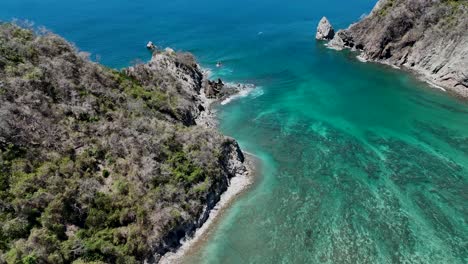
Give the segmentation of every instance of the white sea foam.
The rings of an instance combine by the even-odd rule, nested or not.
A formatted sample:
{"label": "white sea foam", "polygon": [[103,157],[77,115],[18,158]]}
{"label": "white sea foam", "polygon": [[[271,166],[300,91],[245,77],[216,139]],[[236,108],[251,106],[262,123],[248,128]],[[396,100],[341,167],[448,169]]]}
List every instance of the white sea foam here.
{"label": "white sea foam", "polygon": [[[257,86],[246,84],[248,85],[242,85],[239,92],[225,99],[219,104],[224,105],[225,105],[235,100],[249,96],[251,96],[254,98],[256,98],[260,96],[264,93],[263,89],[260,87],[255,87]],[[235,84],[230,84],[226,85],[229,86],[239,86]]]}
{"label": "white sea foam", "polygon": [[445,92],[446,92],[446,89],[436,84],[429,80],[427,80],[427,83],[431,86],[437,89],[439,89]]}
{"label": "white sea foam", "polygon": [[223,77],[231,75],[233,72],[234,71],[230,68],[224,66],[219,68],[215,71],[215,75],[221,77]]}
{"label": "white sea foam", "polygon": [[367,62],[368,60],[363,57],[362,55],[363,54],[359,55],[356,57],[359,61],[363,62]]}
{"label": "white sea foam", "polygon": [[222,79],[226,77],[227,76],[231,76],[234,71],[234,70],[230,68],[225,66],[221,66],[221,67],[213,69],[213,68],[200,67],[201,70],[205,77],[205,78],[210,79],[215,79],[220,78]]}
{"label": "white sea foam", "polygon": [[242,98],[248,96],[251,91],[250,89],[246,89],[242,90],[236,94],[225,99],[219,104],[224,105],[225,105],[237,99]]}
{"label": "white sea foam", "polygon": [[264,93],[264,89],[263,91],[262,87],[256,87],[250,94],[250,96],[254,99],[263,95]]}
{"label": "white sea foam", "polygon": [[209,68],[200,67],[201,70],[203,74],[207,79],[211,78],[212,74],[213,76],[213,71]]}

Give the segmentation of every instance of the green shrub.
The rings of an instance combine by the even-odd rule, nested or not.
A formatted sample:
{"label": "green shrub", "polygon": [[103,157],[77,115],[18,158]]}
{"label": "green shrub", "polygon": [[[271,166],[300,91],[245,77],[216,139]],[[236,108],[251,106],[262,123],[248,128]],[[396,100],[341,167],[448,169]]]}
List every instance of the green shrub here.
{"label": "green shrub", "polygon": [[122,180],[118,180],[114,183],[114,187],[118,194],[125,195],[127,195],[129,192],[129,186],[128,182]]}
{"label": "green shrub", "polygon": [[33,32],[30,30],[17,27],[14,26],[12,32],[13,37],[20,41],[20,42],[25,43],[32,40],[34,36]]}
{"label": "green shrub", "polygon": [[174,152],[169,158],[168,161],[172,166],[171,171],[175,180],[180,182],[181,181],[186,182],[191,184],[204,180],[205,175],[203,169],[200,168],[194,165],[193,162],[188,159],[184,151]]}
{"label": "green shrub", "polygon": [[193,190],[198,193],[204,193],[208,190],[211,185],[211,183],[208,177],[203,181],[203,182],[196,185]]}
{"label": "green shrub", "polygon": [[22,258],[22,264],[34,264],[38,263],[37,257],[33,254],[29,255],[28,255]]}
{"label": "green shrub", "polygon": [[109,171],[104,169],[102,172],[102,175],[104,178],[108,178],[110,176],[110,172]]}
{"label": "green shrub", "polygon": [[30,228],[29,221],[28,223],[27,219],[17,217],[17,218],[12,219],[7,221],[3,223],[2,228],[2,234],[10,239],[15,239],[28,237]]}
{"label": "green shrub", "polygon": [[379,11],[379,15],[382,16],[386,16],[388,12],[395,4],[397,0],[387,0],[387,1],[384,6],[381,7]]}

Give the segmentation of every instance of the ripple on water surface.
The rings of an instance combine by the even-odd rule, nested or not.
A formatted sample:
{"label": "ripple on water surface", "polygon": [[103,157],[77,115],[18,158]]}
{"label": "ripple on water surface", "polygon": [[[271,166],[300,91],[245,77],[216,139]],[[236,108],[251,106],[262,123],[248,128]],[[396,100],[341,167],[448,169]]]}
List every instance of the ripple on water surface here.
{"label": "ripple on water surface", "polygon": [[[222,131],[238,138],[249,151],[267,153],[270,159],[265,162],[266,171],[256,188],[238,202],[217,228],[204,248],[187,260],[204,263],[465,263],[468,256],[467,242],[468,142],[467,105],[434,90],[400,72],[376,68],[364,75],[367,81],[351,80],[351,76],[357,72],[350,72],[349,81],[338,86],[328,79],[311,75],[307,78],[280,81],[278,85],[265,85],[262,97],[245,97],[222,107],[219,111]],[[372,75],[385,74],[379,77],[380,90],[376,92]],[[289,82],[290,88],[282,89]]]}

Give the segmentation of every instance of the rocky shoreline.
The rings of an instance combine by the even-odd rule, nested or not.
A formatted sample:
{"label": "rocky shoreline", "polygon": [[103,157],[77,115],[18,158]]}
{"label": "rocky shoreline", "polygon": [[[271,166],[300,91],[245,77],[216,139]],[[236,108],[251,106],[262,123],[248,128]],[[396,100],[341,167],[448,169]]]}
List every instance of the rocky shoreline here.
{"label": "rocky shoreline", "polygon": [[92,260],[99,260],[106,263],[157,263],[167,252],[175,252],[182,246],[181,241],[193,236],[200,227],[206,227],[216,213],[251,183],[249,163],[236,141],[218,132],[211,104],[237,92],[221,81],[211,82],[191,54],[153,48],[151,61],[120,70],[111,69],[90,60],[88,56],[60,37],[50,32],[38,34],[32,29],[24,28],[12,23],[0,23],[0,42],[4,44],[0,54],[0,178],[3,183],[0,193],[3,198],[0,213],[0,230],[17,230],[10,227],[17,226],[22,230],[20,234],[14,231],[1,234],[0,262],[17,263],[33,255],[36,263],[68,263]]}
{"label": "rocky shoreline", "polygon": [[[247,190],[253,184],[256,167],[255,157],[251,154],[243,152],[239,149],[245,159],[242,166],[246,168],[241,170],[237,174],[230,179],[227,189],[221,195],[218,201],[207,205],[195,231],[187,234],[181,241],[181,246],[173,252],[169,252],[162,256],[158,263],[163,264],[174,264],[181,263],[184,257],[196,246],[201,243],[221,215],[237,197]],[[205,86],[200,96],[201,104],[204,110],[200,112],[199,116],[195,120],[198,125],[211,129],[217,129],[218,124],[216,114],[213,109],[213,105],[219,103],[228,98],[237,95],[242,89],[246,89],[246,85],[240,84],[235,85],[229,84],[224,84],[220,78],[216,81],[211,81],[207,71],[203,72]],[[238,163],[234,157],[233,162]]]}
{"label": "rocky shoreline", "polygon": [[[178,246],[170,248],[167,253],[155,256],[149,263],[153,261],[157,263],[179,263],[185,255],[188,252],[205,237],[215,221],[228,206],[253,183],[253,176],[255,169],[254,157],[250,154],[244,154],[233,138],[227,138],[233,143],[224,155],[227,157],[227,166],[232,175],[226,182],[227,183],[223,190],[214,192],[211,196],[198,220],[184,230],[184,236],[180,238]],[[177,76],[177,78],[185,81],[185,86],[193,86],[198,93],[194,98],[198,105],[197,109],[193,114],[195,126],[199,126],[209,130],[217,130],[217,124],[216,114],[213,106],[228,98],[233,97],[244,89],[250,88],[250,85],[224,83],[220,78],[215,81],[210,80],[209,71],[205,71],[197,64],[194,61],[189,68],[183,67],[175,59],[178,55],[171,49],[166,49],[163,51],[154,51],[153,58],[148,64],[153,70],[162,68],[169,69],[169,75]],[[129,73],[135,69],[130,68]]]}
{"label": "rocky shoreline", "polygon": [[205,238],[206,238],[218,219],[221,217],[223,212],[228,209],[231,204],[253,184],[255,172],[257,168],[256,157],[255,157],[248,153],[244,153],[246,158],[245,163],[247,170],[246,172],[238,174],[231,179],[228,188],[220,197],[219,201],[211,208],[207,208],[204,215],[204,220],[201,224],[195,231],[193,234],[182,239],[180,247],[174,252],[169,252],[162,256],[158,263],[162,264],[177,264],[182,263],[183,259],[194,250],[196,250],[196,247],[203,243]]}
{"label": "rocky shoreline", "polygon": [[343,30],[339,30],[334,34],[333,28],[327,19],[322,19],[317,30],[317,39],[328,40],[327,46],[335,50],[350,49],[361,52],[359,57],[361,61],[367,61],[385,64],[410,71],[433,86],[464,98],[468,98],[468,1],[418,1],[396,0],[379,0],[370,14],[358,22]]}

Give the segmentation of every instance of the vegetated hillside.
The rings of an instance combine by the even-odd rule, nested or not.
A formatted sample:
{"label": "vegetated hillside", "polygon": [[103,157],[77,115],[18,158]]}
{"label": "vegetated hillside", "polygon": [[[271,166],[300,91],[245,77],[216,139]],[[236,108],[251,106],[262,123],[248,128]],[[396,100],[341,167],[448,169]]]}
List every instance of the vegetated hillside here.
{"label": "vegetated hillside", "polygon": [[331,46],[345,46],[364,50],[362,56],[365,59],[382,62],[411,69],[422,75],[431,82],[451,90],[461,96],[468,97],[468,0],[380,0],[369,16],[355,24],[351,25],[348,29],[339,31],[330,43]]}
{"label": "vegetated hillside", "polygon": [[229,178],[244,168],[243,157],[236,142],[214,131],[196,125],[195,119],[203,109],[200,103],[200,93],[203,89],[203,76],[192,55],[160,51],[149,64],[135,66],[122,72],[110,69],[88,60],[86,54],[77,52],[75,48],[60,37],[50,33],[37,34],[9,23],[0,24],[0,263],[82,263],[94,261],[110,263],[139,263],[145,261],[156,262],[160,255],[179,246],[179,239],[199,226],[206,219],[206,207],[211,208],[228,185]]}

